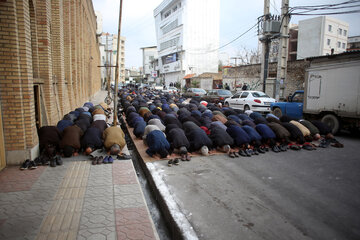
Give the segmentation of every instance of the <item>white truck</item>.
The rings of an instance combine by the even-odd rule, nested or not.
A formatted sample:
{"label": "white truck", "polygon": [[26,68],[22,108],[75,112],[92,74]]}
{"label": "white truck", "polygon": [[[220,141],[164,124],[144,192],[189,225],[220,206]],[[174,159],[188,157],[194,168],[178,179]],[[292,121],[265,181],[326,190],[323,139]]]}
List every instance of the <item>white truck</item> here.
{"label": "white truck", "polygon": [[303,110],[303,114],[305,118],[319,118],[330,126],[335,134],[341,127],[359,130],[360,124],[360,51],[346,52],[341,54],[309,58],[310,65],[306,72],[305,88]]}

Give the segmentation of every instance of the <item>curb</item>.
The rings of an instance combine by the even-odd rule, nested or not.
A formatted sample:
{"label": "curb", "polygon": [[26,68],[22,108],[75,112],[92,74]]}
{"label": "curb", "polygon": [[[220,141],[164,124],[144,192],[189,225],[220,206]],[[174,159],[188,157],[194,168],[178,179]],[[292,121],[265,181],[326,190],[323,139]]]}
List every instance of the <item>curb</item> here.
{"label": "curb", "polygon": [[[133,143],[134,149],[139,159],[140,159],[139,164],[143,170],[148,181],[151,190],[155,198],[159,205],[162,214],[165,219],[166,224],[168,228],[172,239],[177,240],[196,240],[198,239],[197,235],[194,230],[190,223],[180,209],[176,202],[171,195],[167,186],[157,171],[155,166],[151,163],[145,163],[142,158],[138,151],[130,134],[127,125],[125,128],[129,137]],[[125,122],[124,118],[122,117],[124,121]]]}

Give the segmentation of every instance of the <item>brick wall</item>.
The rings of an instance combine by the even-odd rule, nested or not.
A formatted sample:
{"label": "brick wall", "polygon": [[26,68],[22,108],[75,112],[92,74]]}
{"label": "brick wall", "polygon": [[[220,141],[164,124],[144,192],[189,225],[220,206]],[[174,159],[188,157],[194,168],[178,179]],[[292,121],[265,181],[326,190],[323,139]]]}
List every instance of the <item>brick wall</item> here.
{"label": "brick wall", "polygon": [[[35,100],[44,106],[39,108],[44,120],[42,125],[56,125],[63,115],[80,106],[99,90],[101,85],[100,72],[100,54],[96,37],[96,20],[91,0],[0,0],[0,96],[6,157],[7,164],[17,164],[28,158],[33,158],[38,154],[37,150],[38,142],[36,122]],[[40,99],[34,99],[34,84],[40,88]]]}
{"label": "brick wall", "polygon": [[[229,68],[225,68],[223,72],[223,84],[228,83],[233,91],[237,85],[241,85],[245,83],[249,86],[251,90],[258,90],[262,91],[263,87],[263,84],[260,77],[261,69],[261,64],[255,64],[253,65],[246,65],[235,67]],[[283,96],[285,97],[292,93],[296,90],[303,89],[303,85],[305,80],[305,70],[309,65],[309,63],[303,60],[299,60],[297,61],[289,61],[288,64],[286,81],[281,88],[283,89]],[[276,77],[277,67],[277,63],[269,63],[269,77],[266,85],[267,93],[272,96],[273,94],[273,86],[275,82],[274,80]]]}

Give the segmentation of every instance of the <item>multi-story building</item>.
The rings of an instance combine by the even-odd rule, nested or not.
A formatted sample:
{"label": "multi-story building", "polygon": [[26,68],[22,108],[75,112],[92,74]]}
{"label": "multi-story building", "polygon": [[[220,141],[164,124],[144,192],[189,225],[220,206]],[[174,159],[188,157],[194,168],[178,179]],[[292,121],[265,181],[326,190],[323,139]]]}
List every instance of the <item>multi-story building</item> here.
{"label": "multi-story building", "polygon": [[143,62],[143,78],[148,81],[152,81],[155,79],[151,76],[154,71],[152,64],[153,61],[158,58],[157,46],[152,46],[150,47],[145,47],[141,48],[142,52]]}
{"label": "multi-story building", "polygon": [[155,23],[157,38],[157,46],[159,58],[159,68],[160,76],[163,80],[164,84],[169,85],[170,83],[181,82],[183,86],[185,81],[181,81],[186,74],[200,74],[204,72],[218,72],[219,25],[220,0],[199,0],[195,1],[187,0],[164,0],[154,11]]}
{"label": "multi-story building", "polygon": [[[106,33],[102,33],[100,37],[100,43],[101,65],[101,75],[102,83],[105,84],[107,83],[107,78],[110,78],[110,82],[113,83],[115,82],[115,68],[109,66],[116,66],[117,42],[117,35],[113,34]],[[119,82],[125,82],[125,37],[121,36],[120,40],[119,71]]]}
{"label": "multi-story building", "polygon": [[62,119],[64,115],[81,106],[100,89],[100,72],[98,67],[100,63],[100,56],[98,43],[96,35],[96,19],[91,0],[75,1],[27,0],[9,0],[0,2],[0,60],[0,67],[1,71],[0,78],[0,169],[7,165],[18,164],[27,159],[34,159],[39,153],[39,141],[37,132],[38,128],[48,125],[56,126],[57,122]]}
{"label": "multi-story building", "polygon": [[299,21],[298,34],[297,59],[301,59],[309,57],[342,53],[342,52],[346,51],[348,34],[349,24],[343,21],[333,18],[326,16],[322,16],[313,18]]}
{"label": "multi-story building", "polygon": [[347,48],[347,50],[360,50],[360,36],[350,36],[352,37],[348,37]]}

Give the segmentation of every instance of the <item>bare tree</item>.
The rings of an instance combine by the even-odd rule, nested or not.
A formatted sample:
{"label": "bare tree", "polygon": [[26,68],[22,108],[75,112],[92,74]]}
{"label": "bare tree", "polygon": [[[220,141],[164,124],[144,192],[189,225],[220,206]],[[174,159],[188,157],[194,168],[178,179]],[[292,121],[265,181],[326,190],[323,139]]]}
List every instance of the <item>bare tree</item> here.
{"label": "bare tree", "polygon": [[261,55],[259,50],[257,49],[249,49],[243,46],[237,51],[237,59],[239,59],[240,66],[241,65],[255,64],[260,63],[260,59]]}

